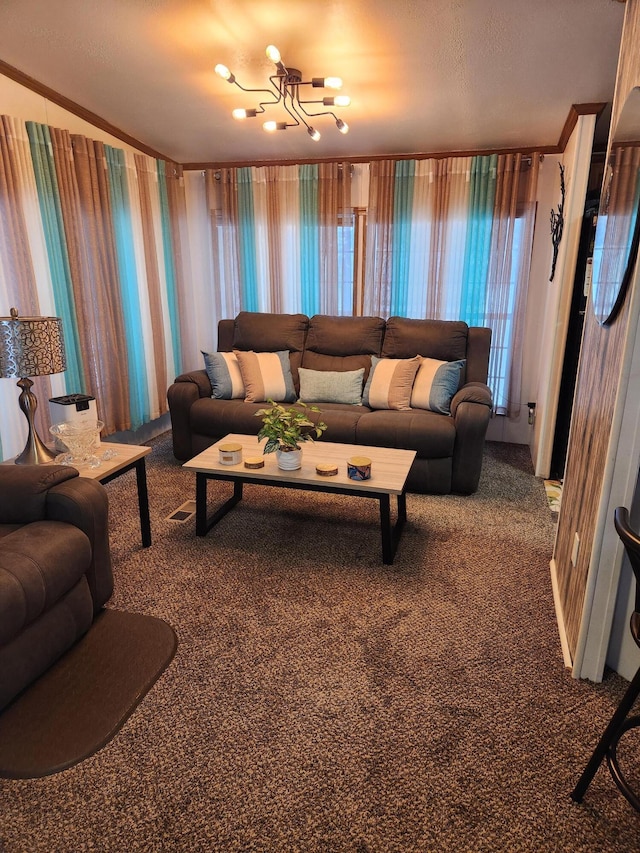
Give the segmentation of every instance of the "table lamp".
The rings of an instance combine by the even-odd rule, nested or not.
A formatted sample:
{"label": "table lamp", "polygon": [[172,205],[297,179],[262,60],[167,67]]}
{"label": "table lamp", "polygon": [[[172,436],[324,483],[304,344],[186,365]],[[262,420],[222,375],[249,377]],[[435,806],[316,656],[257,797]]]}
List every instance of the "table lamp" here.
{"label": "table lamp", "polygon": [[47,448],[38,435],[34,423],[34,417],[37,407],[37,399],[31,388],[33,383],[29,377],[55,374],[65,370],[66,366],[61,319],[56,317],[19,317],[17,309],[11,308],[10,317],[0,317],[0,378],[19,378],[17,384],[21,389],[19,405],[28,422],[28,436],[24,450],[15,460],[16,464],[40,464],[54,461],[57,454]]}

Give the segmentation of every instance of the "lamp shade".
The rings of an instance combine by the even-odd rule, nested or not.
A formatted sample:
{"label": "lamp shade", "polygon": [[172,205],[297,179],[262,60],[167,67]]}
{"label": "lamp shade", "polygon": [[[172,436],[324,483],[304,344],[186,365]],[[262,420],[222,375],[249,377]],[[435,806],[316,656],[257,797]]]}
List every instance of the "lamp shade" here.
{"label": "lamp shade", "polygon": [[0,317],[0,378],[17,378],[47,375],[63,372],[66,368],[66,362],[61,319],[56,317],[18,317],[17,311],[12,308],[11,317]]}

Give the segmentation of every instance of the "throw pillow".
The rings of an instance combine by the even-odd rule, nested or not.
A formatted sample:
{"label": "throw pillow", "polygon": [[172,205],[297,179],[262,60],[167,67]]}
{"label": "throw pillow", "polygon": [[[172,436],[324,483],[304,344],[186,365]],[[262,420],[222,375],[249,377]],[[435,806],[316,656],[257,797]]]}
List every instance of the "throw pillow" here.
{"label": "throw pillow", "polygon": [[289,360],[289,351],[275,352],[234,351],[237,359],[245,390],[245,402],[253,402],[257,403],[272,400],[276,402],[292,402],[296,400],[296,395]]}
{"label": "throw pillow", "polygon": [[231,352],[209,353],[202,351],[206,370],[212,386],[212,397],[218,399],[236,399],[245,397],[245,390],[236,356]]}
{"label": "throw pillow", "polygon": [[421,356],[408,359],[379,358],[372,355],[372,365],[363,395],[363,403],[373,409],[409,410],[412,388],[416,373],[420,365]]}
{"label": "throw pillow", "polygon": [[412,408],[426,409],[445,414],[450,414],[451,401],[459,386],[460,373],[465,364],[465,360],[446,362],[423,357],[415,379],[410,403]]}
{"label": "throw pillow", "polygon": [[306,403],[327,402],[360,405],[362,401],[362,388],[364,373],[364,367],[351,371],[321,371],[304,368],[299,368],[300,386],[299,399]]}

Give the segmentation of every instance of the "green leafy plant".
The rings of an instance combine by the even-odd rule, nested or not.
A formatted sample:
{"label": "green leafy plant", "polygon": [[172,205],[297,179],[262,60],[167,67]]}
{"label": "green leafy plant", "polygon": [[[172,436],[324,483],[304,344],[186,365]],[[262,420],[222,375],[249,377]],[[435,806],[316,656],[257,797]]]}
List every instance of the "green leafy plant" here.
{"label": "green leafy plant", "polygon": [[308,412],[320,413],[320,409],[314,406],[309,406],[301,402],[297,404],[297,408],[287,408],[269,399],[270,408],[261,409],[256,412],[256,416],[262,417],[263,425],[258,433],[258,439],[267,438],[263,453],[269,453],[278,450],[292,450],[299,449],[302,442],[315,440],[327,429],[327,425],[320,420],[315,424],[308,418]]}

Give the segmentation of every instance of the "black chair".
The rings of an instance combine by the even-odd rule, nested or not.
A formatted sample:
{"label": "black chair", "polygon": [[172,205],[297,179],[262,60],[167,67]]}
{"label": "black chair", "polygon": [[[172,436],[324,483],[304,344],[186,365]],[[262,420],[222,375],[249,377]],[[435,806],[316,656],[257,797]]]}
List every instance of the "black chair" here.
{"label": "black chair", "polygon": [[[640,715],[628,716],[640,691],[640,666],[594,751],[571,796],[575,802],[581,802],[586,791],[601,763],[603,758],[606,758],[609,770],[616,785],[631,805],[640,813],[640,798],[636,792],[631,789],[620,768],[617,758],[617,747],[622,737],[630,730],[640,726]],[[635,576],[636,585],[635,600],[635,607],[630,620],[630,629],[635,642],[640,649],[640,536],[630,528],[628,510],[624,507],[617,507],[614,513],[614,522],[616,530],[624,546]]]}

